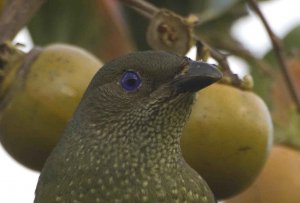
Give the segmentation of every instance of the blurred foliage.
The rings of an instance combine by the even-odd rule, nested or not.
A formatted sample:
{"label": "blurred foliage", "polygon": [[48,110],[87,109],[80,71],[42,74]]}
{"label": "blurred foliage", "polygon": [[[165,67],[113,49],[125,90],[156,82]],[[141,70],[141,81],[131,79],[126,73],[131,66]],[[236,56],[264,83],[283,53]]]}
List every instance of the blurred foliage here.
{"label": "blurred foliage", "polygon": [[106,61],[128,52],[132,50],[132,46],[129,38],[127,34],[127,29],[121,17],[118,8],[118,2],[112,2],[109,0],[63,0],[48,0],[30,22],[29,27],[31,33],[35,44],[40,45],[44,45],[55,42],[62,42],[69,43],[80,46],[94,53],[104,61]]}
{"label": "blurred foliage", "polygon": [[[272,50],[264,56],[264,60],[270,64],[271,64],[273,75],[272,77],[264,75],[259,68],[252,66],[251,72],[254,77],[254,81],[256,85],[253,90],[262,97],[267,103],[270,108],[273,117],[273,121],[275,129],[275,142],[280,143],[284,143],[289,144],[293,146],[300,147],[300,115],[297,111],[294,103],[293,103],[280,69],[279,69],[276,57]],[[300,37],[299,39],[300,31],[300,26],[293,29],[283,40],[285,46],[285,50],[288,54],[289,69],[292,74],[294,81],[297,85],[296,86],[299,95],[300,89],[300,57],[299,53],[300,49]]]}
{"label": "blurred foliage", "polygon": [[284,44],[286,48],[286,49],[290,51],[290,54],[294,54],[293,58],[295,56],[299,58],[300,56],[299,54],[300,50],[300,37],[299,39],[300,33],[300,26],[299,26],[295,28],[285,37],[284,42]]}
{"label": "blurred foliage", "polygon": [[[300,58],[300,37],[299,39],[300,33],[300,26],[299,26],[297,27],[296,27],[292,30],[284,37],[283,42],[285,49],[287,52],[289,57],[291,58],[296,57]],[[269,51],[263,58],[271,64],[275,66],[275,68],[278,68],[276,57],[273,52],[274,51]]]}

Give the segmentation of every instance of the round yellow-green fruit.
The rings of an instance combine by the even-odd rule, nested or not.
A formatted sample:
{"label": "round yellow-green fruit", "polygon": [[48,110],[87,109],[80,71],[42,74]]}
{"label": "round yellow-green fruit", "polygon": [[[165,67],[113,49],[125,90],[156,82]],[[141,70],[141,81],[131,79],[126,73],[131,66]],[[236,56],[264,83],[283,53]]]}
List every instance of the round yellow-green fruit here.
{"label": "round yellow-green fruit", "polygon": [[102,64],[96,57],[81,48],[69,45],[59,44],[54,44],[41,49],[34,57],[27,55],[21,56],[22,62],[18,61],[18,65],[12,60],[8,60],[5,69],[8,72],[1,85],[0,116],[0,139],[1,143],[8,153],[15,159],[22,164],[34,170],[41,170],[45,161],[60,137],[66,125],[76,108],[91,79]]}
{"label": "round yellow-green fruit", "polygon": [[263,170],[259,176],[251,186],[245,191],[229,200],[225,201],[227,203],[298,203],[300,199],[300,150],[291,148],[281,145],[275,145],[272,150],[269,158]]}
{"label": "round yellow-green fruit", "polygon": [[181,140],[181,146],[183,155],[188,164],[198,172],[207,182],[218,200],[230,197],[240,192],[250,185],[258,175],[265,163],[271,147],[273,138],[273,127],[271,117],[268,109],[262,99],[250,91],[244,91],[228,85],[220,84],[214,84],[198,92],[189,120],[186,125]]}

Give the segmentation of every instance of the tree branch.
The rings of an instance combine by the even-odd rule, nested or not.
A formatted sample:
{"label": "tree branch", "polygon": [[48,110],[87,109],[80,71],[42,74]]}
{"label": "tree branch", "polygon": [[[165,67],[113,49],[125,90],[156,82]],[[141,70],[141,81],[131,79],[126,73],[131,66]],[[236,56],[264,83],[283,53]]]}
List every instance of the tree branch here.
{"label": "tree branch", "polygon": [[296,87],[289,71],[286,58],[283,49],[282,41],[276,36],[272,30],[263,14],[259,8],[256,1],[254,0],[248,0],[248,2],[253,11],[256,13],[261,20],[270,38],[276,57],[281,68],[281,70],[283,74],[291,95],[293,99],[294,100],[298,110],[300,113],[300,95],[297,94]]}
{"label": "tree branch", "polygon": [[20,30],[25,26],[40,7],[46,0],[11,0],[6,2],[3,12],[0,19],[0,43],[1,43],[7,40],[12,40],[19,31]]}

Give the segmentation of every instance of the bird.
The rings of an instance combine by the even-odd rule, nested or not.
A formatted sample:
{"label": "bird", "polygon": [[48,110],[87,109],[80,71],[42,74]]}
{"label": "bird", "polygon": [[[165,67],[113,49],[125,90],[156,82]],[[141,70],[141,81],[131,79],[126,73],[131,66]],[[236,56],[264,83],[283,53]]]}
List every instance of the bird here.
{"label": "bird", "polygon": [[72,203],[125,202],[135,203],[146,202],[185,202],[210,203],[215,202],[214,196],[204,179],[186,163],[182,155],[180,147],[180,136],[191,111],[196,92],[217,81],[222,77],[222,73],[214,66],[204,62],[191,60],[187,57],[164,51],[136,51],[120,57],[109,62],[99,69],[91,81],[76,110],[59,141],[48,158],[41,172],[35,192],[35,203],[62,202]]}

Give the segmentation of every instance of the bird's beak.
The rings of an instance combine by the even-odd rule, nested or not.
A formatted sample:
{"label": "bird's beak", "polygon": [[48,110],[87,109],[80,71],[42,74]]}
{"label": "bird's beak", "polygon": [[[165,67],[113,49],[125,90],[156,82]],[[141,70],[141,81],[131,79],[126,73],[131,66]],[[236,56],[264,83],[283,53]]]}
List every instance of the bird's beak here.
{"label": "bird's beak", "polygon": [[179,93],[188,92],[195,92],[208,86],[216,82],[222,78],[222,73],[216,68],[212,65],[202,62],[190,61],[189,63],[183,71],[174,79],[173,84],[174,89],[177,94]]}

